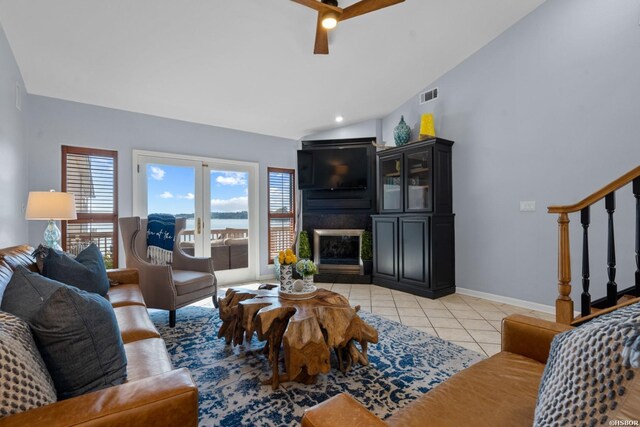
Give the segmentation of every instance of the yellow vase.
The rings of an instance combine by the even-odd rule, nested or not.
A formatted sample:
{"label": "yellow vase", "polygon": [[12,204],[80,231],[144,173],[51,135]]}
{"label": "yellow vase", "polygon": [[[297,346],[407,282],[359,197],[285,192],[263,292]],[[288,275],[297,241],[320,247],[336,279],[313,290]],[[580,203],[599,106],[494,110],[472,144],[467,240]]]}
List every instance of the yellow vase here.
{"label": "yellow vase", "polygon": [[420,135],[420,139],[425,139],[429,137],[435,137],[436,135],[434,124],[434,118],[432,112],[427,114],[423,114],[421,117]]}

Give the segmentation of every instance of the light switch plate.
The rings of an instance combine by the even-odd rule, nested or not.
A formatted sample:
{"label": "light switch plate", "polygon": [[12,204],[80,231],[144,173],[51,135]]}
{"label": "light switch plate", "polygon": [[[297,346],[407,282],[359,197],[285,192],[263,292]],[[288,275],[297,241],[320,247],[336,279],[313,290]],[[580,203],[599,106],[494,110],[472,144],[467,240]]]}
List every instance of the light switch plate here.
{"label": "light switch plate", "polygon": [[523,212],[535,212],[536,210],[536,202],[534,201],[520,201],[520,211]]}

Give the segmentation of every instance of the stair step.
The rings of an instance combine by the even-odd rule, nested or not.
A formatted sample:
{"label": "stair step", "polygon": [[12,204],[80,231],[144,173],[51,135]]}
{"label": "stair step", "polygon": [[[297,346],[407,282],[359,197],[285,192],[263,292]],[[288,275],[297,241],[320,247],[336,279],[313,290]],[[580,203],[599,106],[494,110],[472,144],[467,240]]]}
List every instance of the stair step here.
{"label": "stair step", "polygon": [[637,298],[636,296],[627,294],[618,299],[617,304],[620,304]]}

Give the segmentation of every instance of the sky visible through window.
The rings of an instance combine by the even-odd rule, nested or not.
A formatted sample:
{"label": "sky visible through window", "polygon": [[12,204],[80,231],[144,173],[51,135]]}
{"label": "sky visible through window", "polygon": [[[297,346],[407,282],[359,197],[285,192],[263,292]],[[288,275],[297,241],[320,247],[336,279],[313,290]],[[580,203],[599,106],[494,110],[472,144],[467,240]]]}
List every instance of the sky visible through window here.
{"label": "sky visible through window", "polygon": [[[152,164],[147,164],[148,213],[167,213],[177,215],[184,214],[193,215],[195,211],[195,169],[190,167]],[[212,217],[212,227],[232,227],[246,228],[248,205],[248,173],[212,170],[210,174],[211,194],[208,198],[211,207]],[[244,215],[239,213],[244,211]]]}

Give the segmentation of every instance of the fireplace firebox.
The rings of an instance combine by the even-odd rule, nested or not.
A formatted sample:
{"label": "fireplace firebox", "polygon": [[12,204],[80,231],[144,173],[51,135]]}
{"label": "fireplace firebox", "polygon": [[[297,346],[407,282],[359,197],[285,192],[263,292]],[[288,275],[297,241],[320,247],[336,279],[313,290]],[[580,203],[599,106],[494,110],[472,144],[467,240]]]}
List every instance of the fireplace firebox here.
{"label": "fireplace firebox", "polygon": [[321,273],[362,274],[362,261],[360,257],[361,241],[361,237],[364,230],[354,229],[316,229],[314,232],[314,261],[318,267]]}

